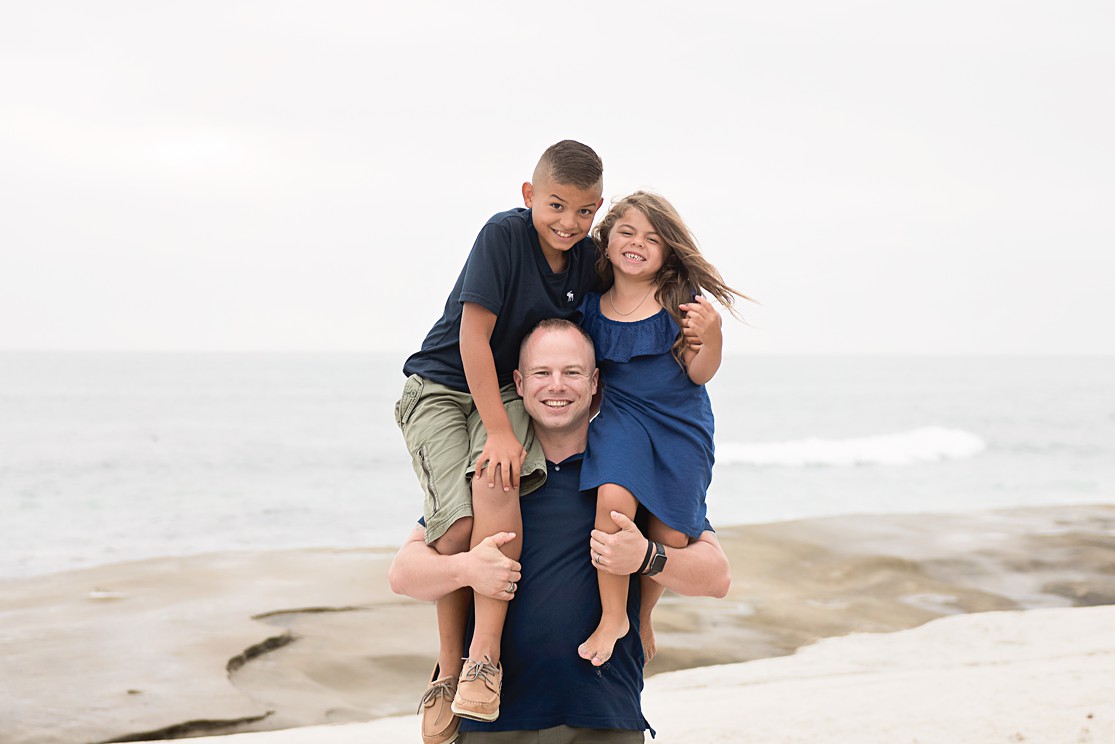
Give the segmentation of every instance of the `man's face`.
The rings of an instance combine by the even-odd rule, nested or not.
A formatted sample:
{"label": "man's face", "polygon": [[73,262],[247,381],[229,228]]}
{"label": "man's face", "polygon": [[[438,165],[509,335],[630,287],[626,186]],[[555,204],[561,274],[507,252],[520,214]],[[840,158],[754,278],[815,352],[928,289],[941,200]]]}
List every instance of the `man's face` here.
{"label": "man's face", "polygon": [[524,401],[524,406],[538,430],[550,433],[569,432],[586,425],[589,420],[592,396],[596,393],[598,374],[591,345],[579,331],[570,328],[537,330],[522,350],[519,366],[514,375],[517,389]]}
{"label": "man's face", "polygon": [[543,253],[549,261],[563,254],[588,235],[595,215],[603,201],[601,196],[602,188],[600,184],[589,189],[581,189],[575,186],[557,183],[548,178],[541,178],[536,182],[523,184],[524,205],[532,209],[532,220],[538,234]]}

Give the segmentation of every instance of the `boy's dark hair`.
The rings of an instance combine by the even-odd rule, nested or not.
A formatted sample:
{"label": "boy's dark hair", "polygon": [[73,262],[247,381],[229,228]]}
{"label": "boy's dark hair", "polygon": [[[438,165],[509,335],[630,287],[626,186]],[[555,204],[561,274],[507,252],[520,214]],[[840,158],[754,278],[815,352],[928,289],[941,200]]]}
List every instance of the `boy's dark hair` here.
{"label": "boy's dark hair", "polygon": [[542,155],[535,169],[533,179],[538,180],[548,177],[558,184],[573,186],[580,189],[588,189],[600,183],[603,175],[603,167],[601,158],[588,146],[574,140],[563,140],[547,148]]}

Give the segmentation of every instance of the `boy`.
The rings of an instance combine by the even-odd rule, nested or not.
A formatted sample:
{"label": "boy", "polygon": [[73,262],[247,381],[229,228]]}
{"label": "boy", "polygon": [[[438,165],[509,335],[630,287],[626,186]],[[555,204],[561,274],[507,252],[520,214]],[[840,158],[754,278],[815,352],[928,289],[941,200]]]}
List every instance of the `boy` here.
{"label": "boy", "polygon": [[[548,317],[573,318],[585,293],[598,288],[595,246],[588,234],[602,201],[602,163],[592,148],[568,139],[549,147],[539,160],[530,182],[521,185],[525,207],[494,215],[481,230],[439,320],[428,333],[420,351],[408,358],[402,371],[409,376],[395,412],[425,496],[425,540],[444,556],[467,552],[481,537],[501,532],[522,533],[518,496],[535,490],[546,479],[546,463],[513,382],[520,341],[537,322]],[[480,720],[497,719],[502,671],[498,656],[507,602],[476,594],[474,635],[465,660],[463,640],[471,594],[464,588],[437,601],[440,655],[424,699],[423,712],[423,738],[429,744],[451,741],[438,733],[446,716],[445,701],[452,697],[452,713]],[[511,559],[518,559],[522,543],[518,537],[500,548]],[[512,598],[516,584],[509,581],[507,599]]]}

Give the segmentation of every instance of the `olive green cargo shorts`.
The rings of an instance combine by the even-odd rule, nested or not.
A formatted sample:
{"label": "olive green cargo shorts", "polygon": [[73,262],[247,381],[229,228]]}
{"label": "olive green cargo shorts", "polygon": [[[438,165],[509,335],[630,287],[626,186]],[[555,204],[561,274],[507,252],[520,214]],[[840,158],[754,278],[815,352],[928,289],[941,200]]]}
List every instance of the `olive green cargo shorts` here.
{"label": "olive green cargo shorts", "polygon": [[[487,435],[471,396],[412,374],[405,383],[402,395],[395,407],[395,417],[412,458],[413,466],[425,495],[423,514],[425,520],[427,545],[436,540],[458,519],[472,516],[471,479],[476,461],[485,446]],[[520,495],[525,495],[535,490],[545,482],[547,470],[541,447],[534,436],[532,425],[514,383],[501,388],[502,400],[515,434],[526,450],[527,456],[521,470]]]}

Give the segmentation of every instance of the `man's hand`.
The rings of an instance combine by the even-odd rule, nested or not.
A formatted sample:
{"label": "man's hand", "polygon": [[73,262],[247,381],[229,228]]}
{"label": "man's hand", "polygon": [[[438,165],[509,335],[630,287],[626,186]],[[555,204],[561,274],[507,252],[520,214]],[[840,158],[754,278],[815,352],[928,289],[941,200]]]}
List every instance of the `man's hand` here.
{"label": "man's hand", "polygon": [[514,598],[514,592],[508,591],[512,586],[521,580],[521,564],[505,555],[498,549],[515,538],[515,533],[501,532],[487,537],[469,551],[466,575],[468,585],[484,596],[503,601],[508,601]]}
{"label": "man's hand", "polygon": [[501,471],[505,491],[510,491],[511,487],[518,488],[521,469],[527,453],[512,431],[490,433],[475,466],[475,477],[486,477],[490,488],[494,488],[497,469]]}
{"label": "man's hand", "polygon": [[719,347],[722,343],[722,317],[705,297],[698,295],[693,302],[679,305],[680,309],[686,313],[682,326],[683,336],[689,348],[695,351],[699,350],[705,343],[712,343]]}
{"label": "man's hand", "polygon": [[591,532],[590,547],[590,561],[596,553],[600,555],[600,562],[594,561],[594,567],[606,573],[618,575],[629,575],[639,571],[645,559],[649,542],[629,518],[621,512],[613,511],[609,515],[620,530],[612,535],[596,528]]}

